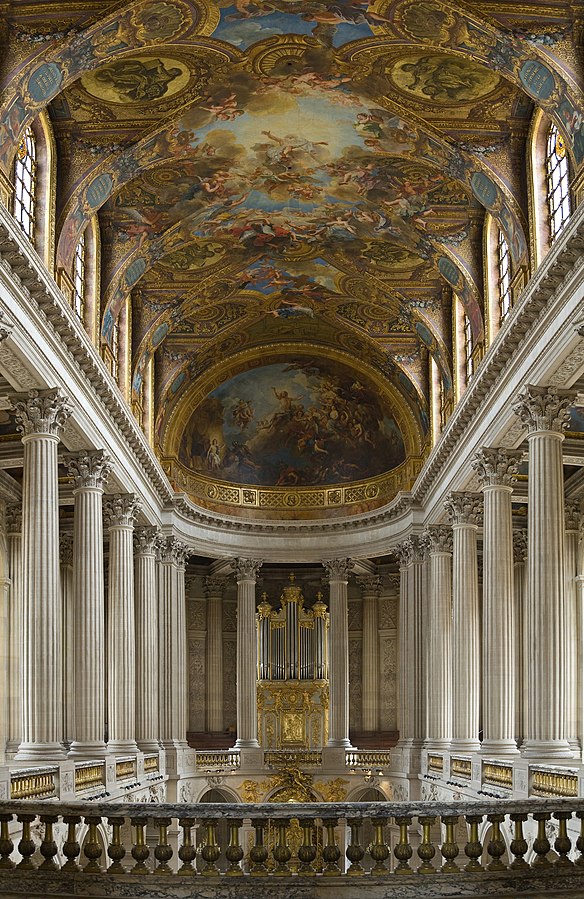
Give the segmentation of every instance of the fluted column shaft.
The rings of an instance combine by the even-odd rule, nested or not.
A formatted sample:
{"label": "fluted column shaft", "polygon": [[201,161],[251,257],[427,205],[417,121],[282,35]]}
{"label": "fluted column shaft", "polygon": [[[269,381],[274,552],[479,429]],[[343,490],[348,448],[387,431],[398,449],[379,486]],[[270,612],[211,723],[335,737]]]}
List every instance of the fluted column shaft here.
{"label": "fluted column shaft", "polygon": [[205,589],[207,601],[206,667],[206,720],[207,731],[211,733],[223,733],[223,597],[226,584],[226,578],[211,575],[205,579]]}
{"label": "fluted column shaft", "polygon": [[6,752],[9,759],[15,755],[22,740],[23,728],[23,714],[22,689],[24,646],[24,634],[22,550],[22,538],[21,534],[22,518],[20,506],[10,506],[7,511],[7,528],[10,584],[9,591],[8,632],[9,647],[8,652],[8,728]]}
{"label": "fluted column shaft", "polygon": [[136,628],[136,739],[139,749],[145,752],[153,752],[159,750],[158,733],[159,680],[158,633],[159,624],[156,564],[156,551],[158,532],[157,528],[141,528],[134,533],[134,585]]}
{"label": "fluted column shaft", "polygon": [[529,672],[526,668],[526,660],[528,653],[526,590],[527,532],[523,530],[513,531],[514,573],[514,620],[516,637],[515,644],[515,738],[519,746],[523,743],[525,733],[527,716],[527,705],[525,701],[526,687],[529,681]]}
{"label": "fluted column shaft", "polygon": [[411,729],[409,720],[412,709],[410,701],[409,674],[409,623],[408,619],[409,597],[409,568],[410,562],[409,555],[404,545],[400,545],[395,551],[399,555],[400,563],[400,582],[398,624],[398,673],[397,696],[398,700],[397,719],[400,746],[409,742]]}
{"label": "fluted column shaft", "polygon": [[480,517],[482,504],[480,495],[465,493],[452,493],[446,503],[453,530],[453,640],[453,702],[452,749],[458,751],[475,751],[479,749],[480,649],[480,635],[477,542],[478,521]]}
{"label": "fluted column shaft", "polygon": [[138,749],[135,738],[135,709],[136,661],[134,593],[133,524],[139,507],[135,496],[119,494],[105,499],[104,508],[109,534],[108,626],[108,714],[109,732],[108,751],[117,755],[135,754]]}
{"label": "fluted column shaft", "polygon": [[578,722],[578,641],[574,638],[578,631],[578,601],[577,594],[578,558],[578,548],[580,532],[580,516],[578,507],[571,504],[566,510],[565,551],[565,634],[564,640],[566,663],[566,687],[564,692],[565,706],[566,736],[573,752],[578,754],[580,750]]}
{"label": "fluted column shaft", "polygon": [[187,679],[186,618],[184,580],[184,566],[189,553],[188,548],[173,536],[169,536],[160,542],[159,551],[158,600],[159,618],[159,707],[160,739],[166,749],[181,749],[186,746],[187,718]]}
{"label": "fluted column shaft", "polygon": [[237,559],[232,564],[237,580],[237,671],[236,689],[237,705],[237,733],[236,748],[259,748],[257,726],[257,643],[255,591],[257,576],[262,563],[256,560],[244,559]]}
{"label": "fluted column shaft", "polygon": [[366,732],[377,732],[379,728],[379,645],[378,622],[378,606],[381,587],[381,578],[374,576],[361,576],[357,581],[361,589],[362,597],[362,729]]}
{"label": "fluted column shaft", "polygon": [[404,746],[423,742],[426,730],[426,712],[424,671],[426,650],[423,602],[424,596],[424,550],[423,543],[418,535],[412,535],[394,549],[400,560],[400,597],[399,620],[398,669],[398,713],[399,745]]}
{"label": "fluted column shaft", "polygon": [[534,387],[529,385],[519,399],[515,411],[527,426],[529,450],[528,519],[528,577],[527,590],[529,614],[529,694],[528,727],[521,753],[527,757],[571,757],[571,750],[567,739],[565,695],[566,683],[566,636],[564,506],[564,490],[562,460],[563,429],[569,418],[568,408],[573,398],[572,394],[552,388]]}
{"label": "fluted column shaft", "polygon": [[427,732],[426,747],[434,749],[448,749],[452,736],[452,537],[450,528],[436,526],[428,529],[425,536],[429,547],[430,575],[428,637],[427,706]]}
{"label": "fluted column shaft", "polygon": [[56,390],[30,391],[27,397],[18,399],[14,404],[24,447],[22,520],[24,654],[23,659],[23,738],[16,757],[18,761],[46,761],[63,759],[62,675],[61,600],[59,577],[58,479],[57,454],[60,433],[70,411],[63,396]]}
{"label": "fluted column shaft", "polygon": [[332,748],[350,747],[349,730],[349,651],[348,628],[348,580],[351,563],[347,560],[333,560],[324,564],[329,584],[330,593],[329,600],[330,623],[329,710],[329,736],[327,745]]}
{"label": "fluted column shaft", "polygon": [[186,746],[186,737],[188,726],[188,661],[186,609],[185,574],[186,562],[191,553],[187,545],[180,544],[175,570],[177,603],[176,608],[175,623],[177,635],[176,658],[176,665],[174,675],[174,686],[177,697],[175,729],[181,746]]}
{"label": "fluted column shaft", "polygon": [[66,744],[70,746],[75,736],[75,635],[74,631],[75,611],[73,576],[73,534],[66,532],[60,534],[60,575],[62,618],[62,648],[63,682],[62,696],[63,712],[63,737]]}

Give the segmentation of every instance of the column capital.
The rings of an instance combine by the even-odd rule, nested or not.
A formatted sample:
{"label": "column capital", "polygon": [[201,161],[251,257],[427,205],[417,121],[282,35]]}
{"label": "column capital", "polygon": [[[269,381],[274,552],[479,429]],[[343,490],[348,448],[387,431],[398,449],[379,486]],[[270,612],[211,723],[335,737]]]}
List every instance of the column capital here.
{"label": "column capital", "polygon": [[60,534],[59,541],[59,555],[60,563],[67,566],[73,566],[73,534],[66,532]]}
{"label": "column capital", "polygon": [[443,525],[434,525],[427,528],[422,536],[423,543],[428,549],[430,554],[434,554],[443,553],[452,554],[453,548],[453,539],[452,530],[449,526]]}
{"label": "column capital", "polygon": [[204,581],[204,585],[205,595],[207,599],[213,598],[222,597],[228,584],[228,578],[224,576],[214,575],[208,575]]}
{"label": "column capital", "polygon": [[157,542],[158,554],[159,561],[168,564],[172,564],[180,568],[184,568],[189,557],[192,553],[191,548],[182,542],[174,535],[160,535]]}
{"label": "column capital", "polygon": [[565,527],[566,531],[574,531],[579,532],[582,524],[582,513],[580,505],[578,503],[570,502],[566,502],[565,507]]}
{"label": "column capital", "polygon": [[481,493],[467,492],[452,492],[448,496],[444,504],[451,525],[470,525],[477,526],[480,522],[483,510],[483,498]]}
{"label": "column capital", "polygon": [[59,437],[66,421],[72,413],[72,407],[68,405],[68,398],[57,388],[45,390],[32,390],[25,394],[15,394],[11,397],[12,405],[17,422],[17,428],[24,438],[37,434],[49,435]]}
{"label": "column capital", "polygon": [[378,598],[380,595],[382,587],[382,578],[377,575],[366,574],[366,575],[357,576],[356,581],[361,590],[363,597],[373,597]]}
{"label": "column capital", "polygon": [[74,478],[75,490],[85,488],[93,488],[102,490],[113,467],[113,461],[104,449],[92,451],[85,451],[69,456],[66,462],[69,474]]}
{"label": "column capital", "polygon": [[239,583],[243,581],[251,581],[255,582],[263,564],[263,560],[238,558],[231,561],[231,569],[235,572],[237,582]]}
{"label": "column capital", "polygon": [[349,574],[355,565],[351,559],[336,559],[322,562],[329,583],[336,581],[337,582],[348,582]]}
{"label": "column capital", "polygon": [[134,522],[138,514],[141,509],[141,505],[137,497],[133,494],[117,494],[104,497],[103,504],[104,517],[108,528],[121,527],[133,527]]}
{"label": "column capital", "polygon": [[526,529],[520,530],[513,530],[513,561],[517,564],[522,564],[527,560],[528,546],[528,534]]}
{"label": "column capital", "polygon": [[6,507],[6,528],[7,534],[14,534],[21,535],[22,529],[22,504],[11,504]]}
{"label": "column capital", "polygon": [[562,433],[569,420],[569,407],[574,401],[576,392],[557,388],[553,386],[543,387],[532,385],[526,385],[523,391],[518,397],[513,411],[527,428],[529,434],[538,431],[549,431]]}
{"label": "column capital", "polygon": [[509,450],[501,448],[482,447],[474,456],[471,462],[472,467],[477,473],[482,487],[499,486],[511,486],[517,474],[518,469],[523,457],[522,450]]}
{"label": "column capital", "polygon": [[423,539],[423,535],[417,534],[412,534],[394,548],[394,553],[398,555],[401,567],[406,567],[414,563],[420,563],[424,560],[426,549],[426,545]]}
{"label": "column capital", "polygon": [[149,526],[135,529],[133,535],[134,551],[135,555],[155,555],[157,550],[157,546],[160,536],[159,528]]}
{"label": "column capital", "polygon": [[4,310],[0,310],[0,343],[7,339],[11,334],[13,330],[14,326],[14,322],[9,318]]}

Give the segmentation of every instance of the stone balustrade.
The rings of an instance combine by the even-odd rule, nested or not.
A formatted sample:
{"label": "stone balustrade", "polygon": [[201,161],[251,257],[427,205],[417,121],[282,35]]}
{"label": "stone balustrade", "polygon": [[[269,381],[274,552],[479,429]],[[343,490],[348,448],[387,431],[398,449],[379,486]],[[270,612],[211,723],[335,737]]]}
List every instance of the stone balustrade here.
{"label": "stone balustrade", "polygon": [[346,752],[345,757],[346,766],[353,769],[389,769],[391,762],[391,752],[388,750],[369,750],[351,749]]}
{"label": "stone balustrade", "polygon": [[239,769],[241,761],[239,751],[225,750],[211,750],[207,751],[197,751],[196,756],[196,766],[198,770],[221,770],[228,769],[235,770]]}

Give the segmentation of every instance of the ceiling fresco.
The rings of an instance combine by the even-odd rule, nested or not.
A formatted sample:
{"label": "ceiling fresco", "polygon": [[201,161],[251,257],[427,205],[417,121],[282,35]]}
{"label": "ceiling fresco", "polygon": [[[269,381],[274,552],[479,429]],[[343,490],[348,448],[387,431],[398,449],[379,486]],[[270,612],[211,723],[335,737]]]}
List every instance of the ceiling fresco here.
{"label": "ceiling fresco", "polygon": [[[110,344],[119,312],[129,301],[132,321],[131,403],[141,405],[147,370],[154,372],[155,446],[171,477],[175,463],[182,473],[179,486],[205,505],[244,514],[230,498],[238,484],[290,496],[324,490],[322,514],[329,513],[328,488],[359,482],[354,509],[361,511],[410,486],[429,443],[429,365],[435,361],[446,403],[453,395],[452,310],[455,297],[464,305],[477,343],[485,338],[483,223],[489,213],[506,235],[516,273],[529,266],[524,147],[533,110],[539,105],[559,127],[575,168],[584,161],[584,115],[580,106],[581,56],[569,6],[552,0],[492,0],[481,7],[438,0],[131,0],[42,3],[12,3],[4,76],[11,85],[0,106],[0,167],[9,171],[19,133],[33,114],[48,108],[56,137],[59,165],[57,208],[57,266],[70,271],[77,241],[90,219],[97,217],[101,242],[101,342]],[[197,384],[221,361],[223,380],[199,390]],[[263,357],[284,346],[304,348],[270,362]],[[201,493],[190,476],[224,485]],[[372,482],[389,478],[373,497]]]}

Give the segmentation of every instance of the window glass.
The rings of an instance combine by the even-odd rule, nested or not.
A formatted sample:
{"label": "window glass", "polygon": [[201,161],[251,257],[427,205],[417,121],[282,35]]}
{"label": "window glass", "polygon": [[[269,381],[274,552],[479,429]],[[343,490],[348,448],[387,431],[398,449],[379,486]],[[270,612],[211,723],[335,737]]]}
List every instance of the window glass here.
{"label": "window glass", "polygon": [[571,210],[569,187],[569,172],[567,155],[564,141],[553,122],[548,131],[546,154],[547,198],[549,215],[550,237],[552,243],[561,232],[570,216]]}
{"label": "window glass", "polygon": [[509,247],[503,234],[500,230],[498,234],[497,251],[498,273],[498,292],[500,316],[500,322],[503,324],[511,309],[511,279]]}
{"label": "window glass", "polygon": [[85,301],[85,235],[83,232],[76,247],[74,265],[74,278],[73,307],[80,320],[84,321]]}
{"label": "window glass", "polygon": [[34,241],[36,169],[36,146],[32,130],[29,126],[24,132],[20,140],[17,151],[14,170],[14,183],[15,187],[13,213],[15,218],[24,232],[31,242]]}

